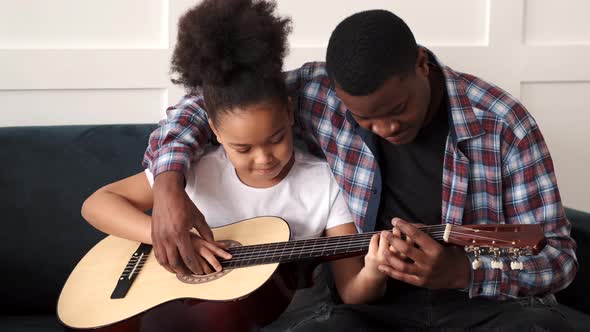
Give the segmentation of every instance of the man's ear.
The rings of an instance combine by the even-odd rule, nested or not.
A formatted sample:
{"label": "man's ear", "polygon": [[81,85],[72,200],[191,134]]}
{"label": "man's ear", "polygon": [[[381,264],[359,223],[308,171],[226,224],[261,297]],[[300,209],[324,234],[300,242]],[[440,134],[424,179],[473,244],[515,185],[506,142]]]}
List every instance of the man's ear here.
{"label": "man's ear", "polygon": [[425,48],[419,46],[418,51],[416,65],[416,74],[426,77],[428,77],[429,73],[429,68],[428,64],[429,60],[428,54]]}
{"label": "man's ear", "polygon": [[221,138],[219,134],[217,129],[211,119],[209,119],[208,122],[209,126],[213,132],[217,139],[217,140],[220,144],[222,143]]}

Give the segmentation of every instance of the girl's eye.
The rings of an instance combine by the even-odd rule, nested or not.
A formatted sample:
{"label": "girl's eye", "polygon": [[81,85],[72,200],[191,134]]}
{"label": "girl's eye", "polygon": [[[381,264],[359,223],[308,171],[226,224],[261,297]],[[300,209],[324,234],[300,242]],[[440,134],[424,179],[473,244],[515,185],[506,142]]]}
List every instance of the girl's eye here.
{"label": "girl's eye", "polygon": [[249,149],[245,149],[237,150],[238,149],[234,150],[238,153],[241,153],[242,154],[246,153],[251,149],[247,148]]}
{"label": "girl's eye", "polygon": [[271,144],[277,144],[281,142],[283,140],[284,136],[283,134],[282,136],[281,136],[278,138],[271,141]]}

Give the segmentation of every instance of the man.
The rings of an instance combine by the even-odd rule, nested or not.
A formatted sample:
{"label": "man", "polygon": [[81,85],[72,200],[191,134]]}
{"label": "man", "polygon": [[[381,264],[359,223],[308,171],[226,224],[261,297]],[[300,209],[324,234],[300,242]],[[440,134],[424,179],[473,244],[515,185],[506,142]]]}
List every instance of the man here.
{"label": "man", "polygon": [[[567,323],[556,308],[553,293],[568,286],[577,271],[575,244],[570,235],[570,225],[565,217],[549,152],[535,121],[519,102],[502,90],[473,76],[457,72],[441,64],[431,52],[417,45],[409,28],[400,18],[387,11],[375,10],[355,14],[341,22],[331,35],[325,63],[309,63],[287,74],[287,81],[297,101],[297,122],[304,137],[323,152],[345,196],[358,228],[367,231],[395,229],[387,264],[380,270],[391,277],[385,297],[377,303],[359,306],[333,305],[321,321],[311,321],[303,330],[362,329],[368,330],[433,328],[482,329],[501,328],[563,330]],[[212,237],[203,219],[184,194],[182,173],[203,147],[209,134],[201,96],[187,96],[174,108],[169,110],[168,119],[152,136],[144,161],[156,176],[153,236],[159,263],[178,273],[200,270],[188,242],[187,230],[195,226],[208,241]],[[444,247],[411,223],[431,225],[504,224],[541,224],[548,244],[538,255],[518,258],[521,269],[507,258],[476,257],[455,247]]]}

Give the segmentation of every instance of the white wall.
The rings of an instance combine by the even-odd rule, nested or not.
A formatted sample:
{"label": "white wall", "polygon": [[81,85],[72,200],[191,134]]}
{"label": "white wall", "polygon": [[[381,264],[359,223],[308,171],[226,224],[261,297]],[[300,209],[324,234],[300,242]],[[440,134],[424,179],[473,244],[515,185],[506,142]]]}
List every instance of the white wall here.
{"label": "white wall", "polygon": [[[381,8],[392,10],[405,19],[413,30],[419,42],[435,51],[444,63],[457,69],[478,75],[504,88],[522,100],[539,123],[552,152],[563,199],[566,205],[590,211],[590,178],[587,174],[590,162],[590,139],[586,133],[590,119],[590,21],[585,18],[590,10],[590,1],[580,0],[364,0],[279,0],[279,10],[293,18],[294,30],[290,38],[291,52],[286,61],[286,69],[293,68],[306,61],[323,59],[329,34],[339,21],[353,12],[366,9]],[[196,1],[189,0],[0,0],[0,126],[155,122],[164,116],[164,109],[182,95],[182,91],[169,83],[168,64],[176,33],[176,22],[180,14]]]}

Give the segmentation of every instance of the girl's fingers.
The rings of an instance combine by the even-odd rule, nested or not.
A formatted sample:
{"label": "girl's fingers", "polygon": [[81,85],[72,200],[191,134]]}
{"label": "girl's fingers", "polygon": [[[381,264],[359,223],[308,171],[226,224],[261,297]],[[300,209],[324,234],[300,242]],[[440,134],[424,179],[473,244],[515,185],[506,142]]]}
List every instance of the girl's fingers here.
{"label": "girl's fingers", "polygon": [[205,247],[204,246],[200,252],[201,256],[203,257],[204,263],[207,267],[208,272],[205,273],[210,273],[213,271],[209,268],[212,267],[216,270],[214,271],[219,271],[223,270],[221,265],[212,252]]}
{"label": "girl's fingers", "polygon": [[226,259],[229,259],[233,256],[223,249],[221,248],[225,248],[225,244],[221,244],[224,246],[220,247],[213,244],[212,243],[203,241],[202,244],[208,249],[216,256]]}

